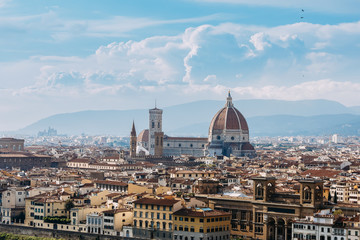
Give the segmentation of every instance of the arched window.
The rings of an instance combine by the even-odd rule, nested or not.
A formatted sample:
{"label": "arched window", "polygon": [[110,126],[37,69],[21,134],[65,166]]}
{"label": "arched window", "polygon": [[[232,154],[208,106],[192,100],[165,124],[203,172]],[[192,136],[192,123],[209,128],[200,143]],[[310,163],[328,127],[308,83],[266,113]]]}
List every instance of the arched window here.
{"label": "arched window", "polygon": [[307,185],[303,190],[303,199],[307,201],[311,201],[312,195],[311,190]]}
{"label": "arched window", "polygon": [[263,198],[264,194],[264,189],[262,184],[260,182],[256,187],[255,191],[256,197],[256,198],[261,199]]}
{"label": "arched window", "polygon": [[158,122],[158,128],[160,128],[160,122]]}
{"label": "arched window", "polygon": [[156,127],[155,126],[155,124],[152,120],[152,128]]}

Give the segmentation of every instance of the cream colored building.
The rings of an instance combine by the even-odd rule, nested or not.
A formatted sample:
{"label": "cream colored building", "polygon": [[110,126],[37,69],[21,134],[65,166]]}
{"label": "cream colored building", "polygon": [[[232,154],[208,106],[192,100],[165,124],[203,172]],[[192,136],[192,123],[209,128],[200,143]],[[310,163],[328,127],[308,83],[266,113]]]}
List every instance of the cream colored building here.
{"label": "cream colored building", "polygon": [[161,235],[169,235],[169,231],[172,231],[173,227],[173,212],[181,209],[182,205],[180,200],[166,199],[145,198],[141,198],[141,199],[134,201],[134,220],[133,224],[134,228],[134,232],[133,233],[135,237],[146,238],[150,238],[152,233],[148,231],[149,228],[157,231]]}
{"label": "cream colored building", "polygon": [[170,174],[170,178],[175,178],[190,179],[207,178],[214,178],[216,173],[215,172],[207,171],[186,170],[185,170],[179,170]]}

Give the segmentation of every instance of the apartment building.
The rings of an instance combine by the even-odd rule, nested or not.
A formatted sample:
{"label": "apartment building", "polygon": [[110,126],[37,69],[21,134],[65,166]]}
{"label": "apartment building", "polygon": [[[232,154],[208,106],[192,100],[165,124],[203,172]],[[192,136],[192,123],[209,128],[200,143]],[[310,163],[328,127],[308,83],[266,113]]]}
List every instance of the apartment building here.
{"label": "apartment building", "polygon": [[168,199],[142,198],[133,202],[134,210],[134,222],[133,220],[134,231],[133,233],[135,237],[145,238],[166,239],[172,239],[173,219],[173,213],[178,210],[182,207],[180,200]]}
{"label": "apartment building", "polygon": [[216,239],[221,240],[230,239],[230,229],[231,213],[215,210],[208,208],[184,208],[174,212],[174,240],[199,240]]}

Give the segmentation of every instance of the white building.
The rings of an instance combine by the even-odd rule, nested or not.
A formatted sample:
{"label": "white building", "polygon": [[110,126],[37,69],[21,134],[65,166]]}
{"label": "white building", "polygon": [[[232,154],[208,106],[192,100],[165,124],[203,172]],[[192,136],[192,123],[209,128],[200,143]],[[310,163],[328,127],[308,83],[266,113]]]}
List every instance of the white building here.
{"label": "white building", "polygon": [[329,209],[325,209],[318,213],[313,216],[309,216],[304,219],[300,219],[293,222],[292,228],[293,236],[293,240],[313,239],[320,240],[360,240],[359,234],[360,230],[359,225],[359,216],[348,218],[339,216],[338,215],[336,219]]}

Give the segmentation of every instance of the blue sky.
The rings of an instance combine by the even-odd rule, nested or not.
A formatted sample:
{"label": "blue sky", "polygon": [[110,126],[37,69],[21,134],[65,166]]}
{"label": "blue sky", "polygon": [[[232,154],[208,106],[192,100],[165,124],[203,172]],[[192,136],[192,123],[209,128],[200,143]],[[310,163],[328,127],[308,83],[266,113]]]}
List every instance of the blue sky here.
{"label": "blue sky", "polygon": [[334,100],[348,106],[360,105],[360,60],[360,0],[320,0],[316,1],[298,0],[185,0],[181,1],[157,0],[134,0],[130,1],[112,0],[103,1],[87,0],[33,0],[29,1],[13,0],[0,0],[0,95],[1,107],[0,130],[14,130],[53,114],[93,109],[113,109],[150,108],[156,98],[159,106],[165,106],[203,99],[223,99],[228,89],[232,90],[233,99],[281,99],[285,100],[322,99]]}

